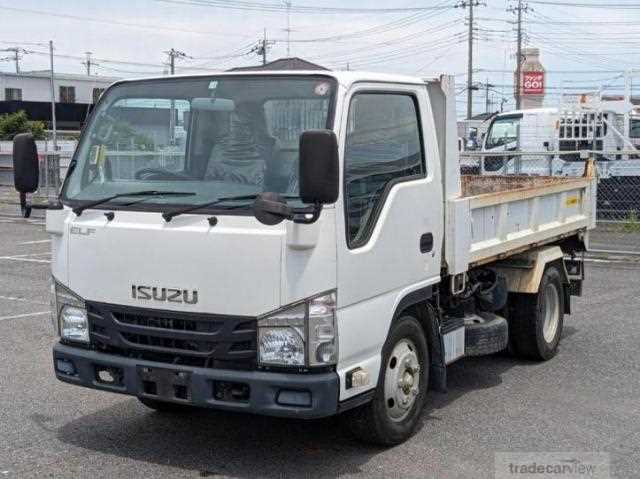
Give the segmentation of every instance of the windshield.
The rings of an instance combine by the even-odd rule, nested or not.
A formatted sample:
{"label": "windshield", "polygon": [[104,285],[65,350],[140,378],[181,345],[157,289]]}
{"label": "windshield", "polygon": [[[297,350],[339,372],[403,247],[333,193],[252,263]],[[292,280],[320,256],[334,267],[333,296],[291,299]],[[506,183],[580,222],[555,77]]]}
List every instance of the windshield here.
{"label": "windshield", "polygon": [[496,118],[491,125],[487,136],[486,149],[498,147],[518,140],[518,131],[521,118],[519,117],[504,117],[502,118]]}
{"label": "windshield", "polygon": [[[64,187],[63,200],[73,206],[129,192],[152,190],[162,192],[186,192],[192,195],[155,195],[142,198],[121,197],[108,202],[109,208],[128,206],[133,208],[165,211],[167,206],[188,206],[231,196],[248,195],[268,191],[296,197],[298,193],[299,136],[306,130],[330,128],[335,85],[333,80],[325,77],[261,76],[230,76],[145,81],[126,83],[111,88],[100,101],[92,120],[84,133],[75,158],[76,164]],[[215,208],[249,209],[252,202],[247,199],[246,204],[220,205]]]}

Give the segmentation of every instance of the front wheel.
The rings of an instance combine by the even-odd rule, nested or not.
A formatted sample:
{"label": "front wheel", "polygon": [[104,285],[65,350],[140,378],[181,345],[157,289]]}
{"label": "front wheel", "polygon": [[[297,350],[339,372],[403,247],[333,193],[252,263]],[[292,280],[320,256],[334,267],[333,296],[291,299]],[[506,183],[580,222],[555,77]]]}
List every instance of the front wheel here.
{"label": "front wheel", "polygon": [[394,445],[403,442],[412,435],[418,423],[425,401],[429,376],[429,355],[427,343],[424,333],[417,319],[411,316],[403,316],[393,324],[383,349],[381,369],[375,394],[371,402],[359,408],[345,413],[344,419],[356,437],[365,442],[386,445]]}

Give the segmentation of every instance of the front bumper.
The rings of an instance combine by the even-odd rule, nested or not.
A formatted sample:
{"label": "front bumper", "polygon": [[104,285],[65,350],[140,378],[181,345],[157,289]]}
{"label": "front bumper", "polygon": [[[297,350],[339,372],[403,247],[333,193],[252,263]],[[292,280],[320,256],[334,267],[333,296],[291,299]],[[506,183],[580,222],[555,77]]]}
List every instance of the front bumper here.
{"label": "front bumper", "polygon": [[242,371],[200,368],[167,364],[111,355],[57,343],[53,349],[54,368],[57,378],[63,382],[106,391],[203,407],[284,417],[315,418],[330,416],[338,413],[339,379],[335,372],[312,374],[293,374],[258,371]]}

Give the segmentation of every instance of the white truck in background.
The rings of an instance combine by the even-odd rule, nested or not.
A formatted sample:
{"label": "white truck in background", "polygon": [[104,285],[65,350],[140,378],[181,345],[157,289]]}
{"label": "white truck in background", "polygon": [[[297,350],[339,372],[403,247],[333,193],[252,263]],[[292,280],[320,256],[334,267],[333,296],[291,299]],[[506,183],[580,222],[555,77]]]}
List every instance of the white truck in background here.
{"label": "white truck in background", "polygon": [[[581,151],[587,152],[595,158],[601,186],[598,201],[598,213],[609,219],[622,219],[636,216],[640,208],[636,192],[640,186],[640,154],[634,154],[640,141],[640,118],[633,114],[631,102],[623,100],[608,101],[582,96],[581,101],[563,104],[560,108],[539,108],[501,113],[492,118],[482,149],[487,152],[498,152],[495,156],[488,154],[478,164],[464,165],[466,171],[491,175],[514,175],[576,176],[581,174],[585,158]],[[513,151],[514,155],[504,154]]]}
{"label": "white truck in background", "polygon": [[[591,162],[578,178],[461,176],[457,148],[454,77],[421,78],[357,72],[250,72],[119,81],[103,94],[83,133],[57,204],[47,210],[46,227],[52,238],[52,293],[54,326],[59,338],[52,349],[56,377],[65,383],[134,396],[147,406],[160,411],[186,410],[194,406],[298,418],[315,418],[339,414],[361,440],[390,445],[406,440],[416,428],[430,388],[445,392],[447,366],[462,358],[509,350],[519,357],[547,360],[555,356],[572,295],[580,295],[584,272],[581,255],[588,245],[588,231],[595,226],[596,180]],[[37,155],[30,135],[19,135],[14,146],[16,190],[27,195],[38,187]],[[176,141],[175,127],[185,132],[184,141]]]}

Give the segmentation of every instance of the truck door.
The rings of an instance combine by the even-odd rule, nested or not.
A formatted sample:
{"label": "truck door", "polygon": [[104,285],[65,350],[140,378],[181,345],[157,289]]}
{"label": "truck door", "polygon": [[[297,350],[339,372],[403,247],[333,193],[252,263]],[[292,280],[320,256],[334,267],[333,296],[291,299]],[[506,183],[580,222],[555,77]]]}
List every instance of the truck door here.
{"label": "truck door", "polygon": [[341,360],[358,359],[345,357],[349,350],[371,355],[384,340],[395,308],[403,295],[411,291],[423,291],[440,279],[443,220],[443,200],[432,115],[425,86],[389,86],[360,84],[348,92],[343,112],[340,136],[344,162],[343,175],[343,203],[344,215],[338,223],[338,297],[340,313]]}

